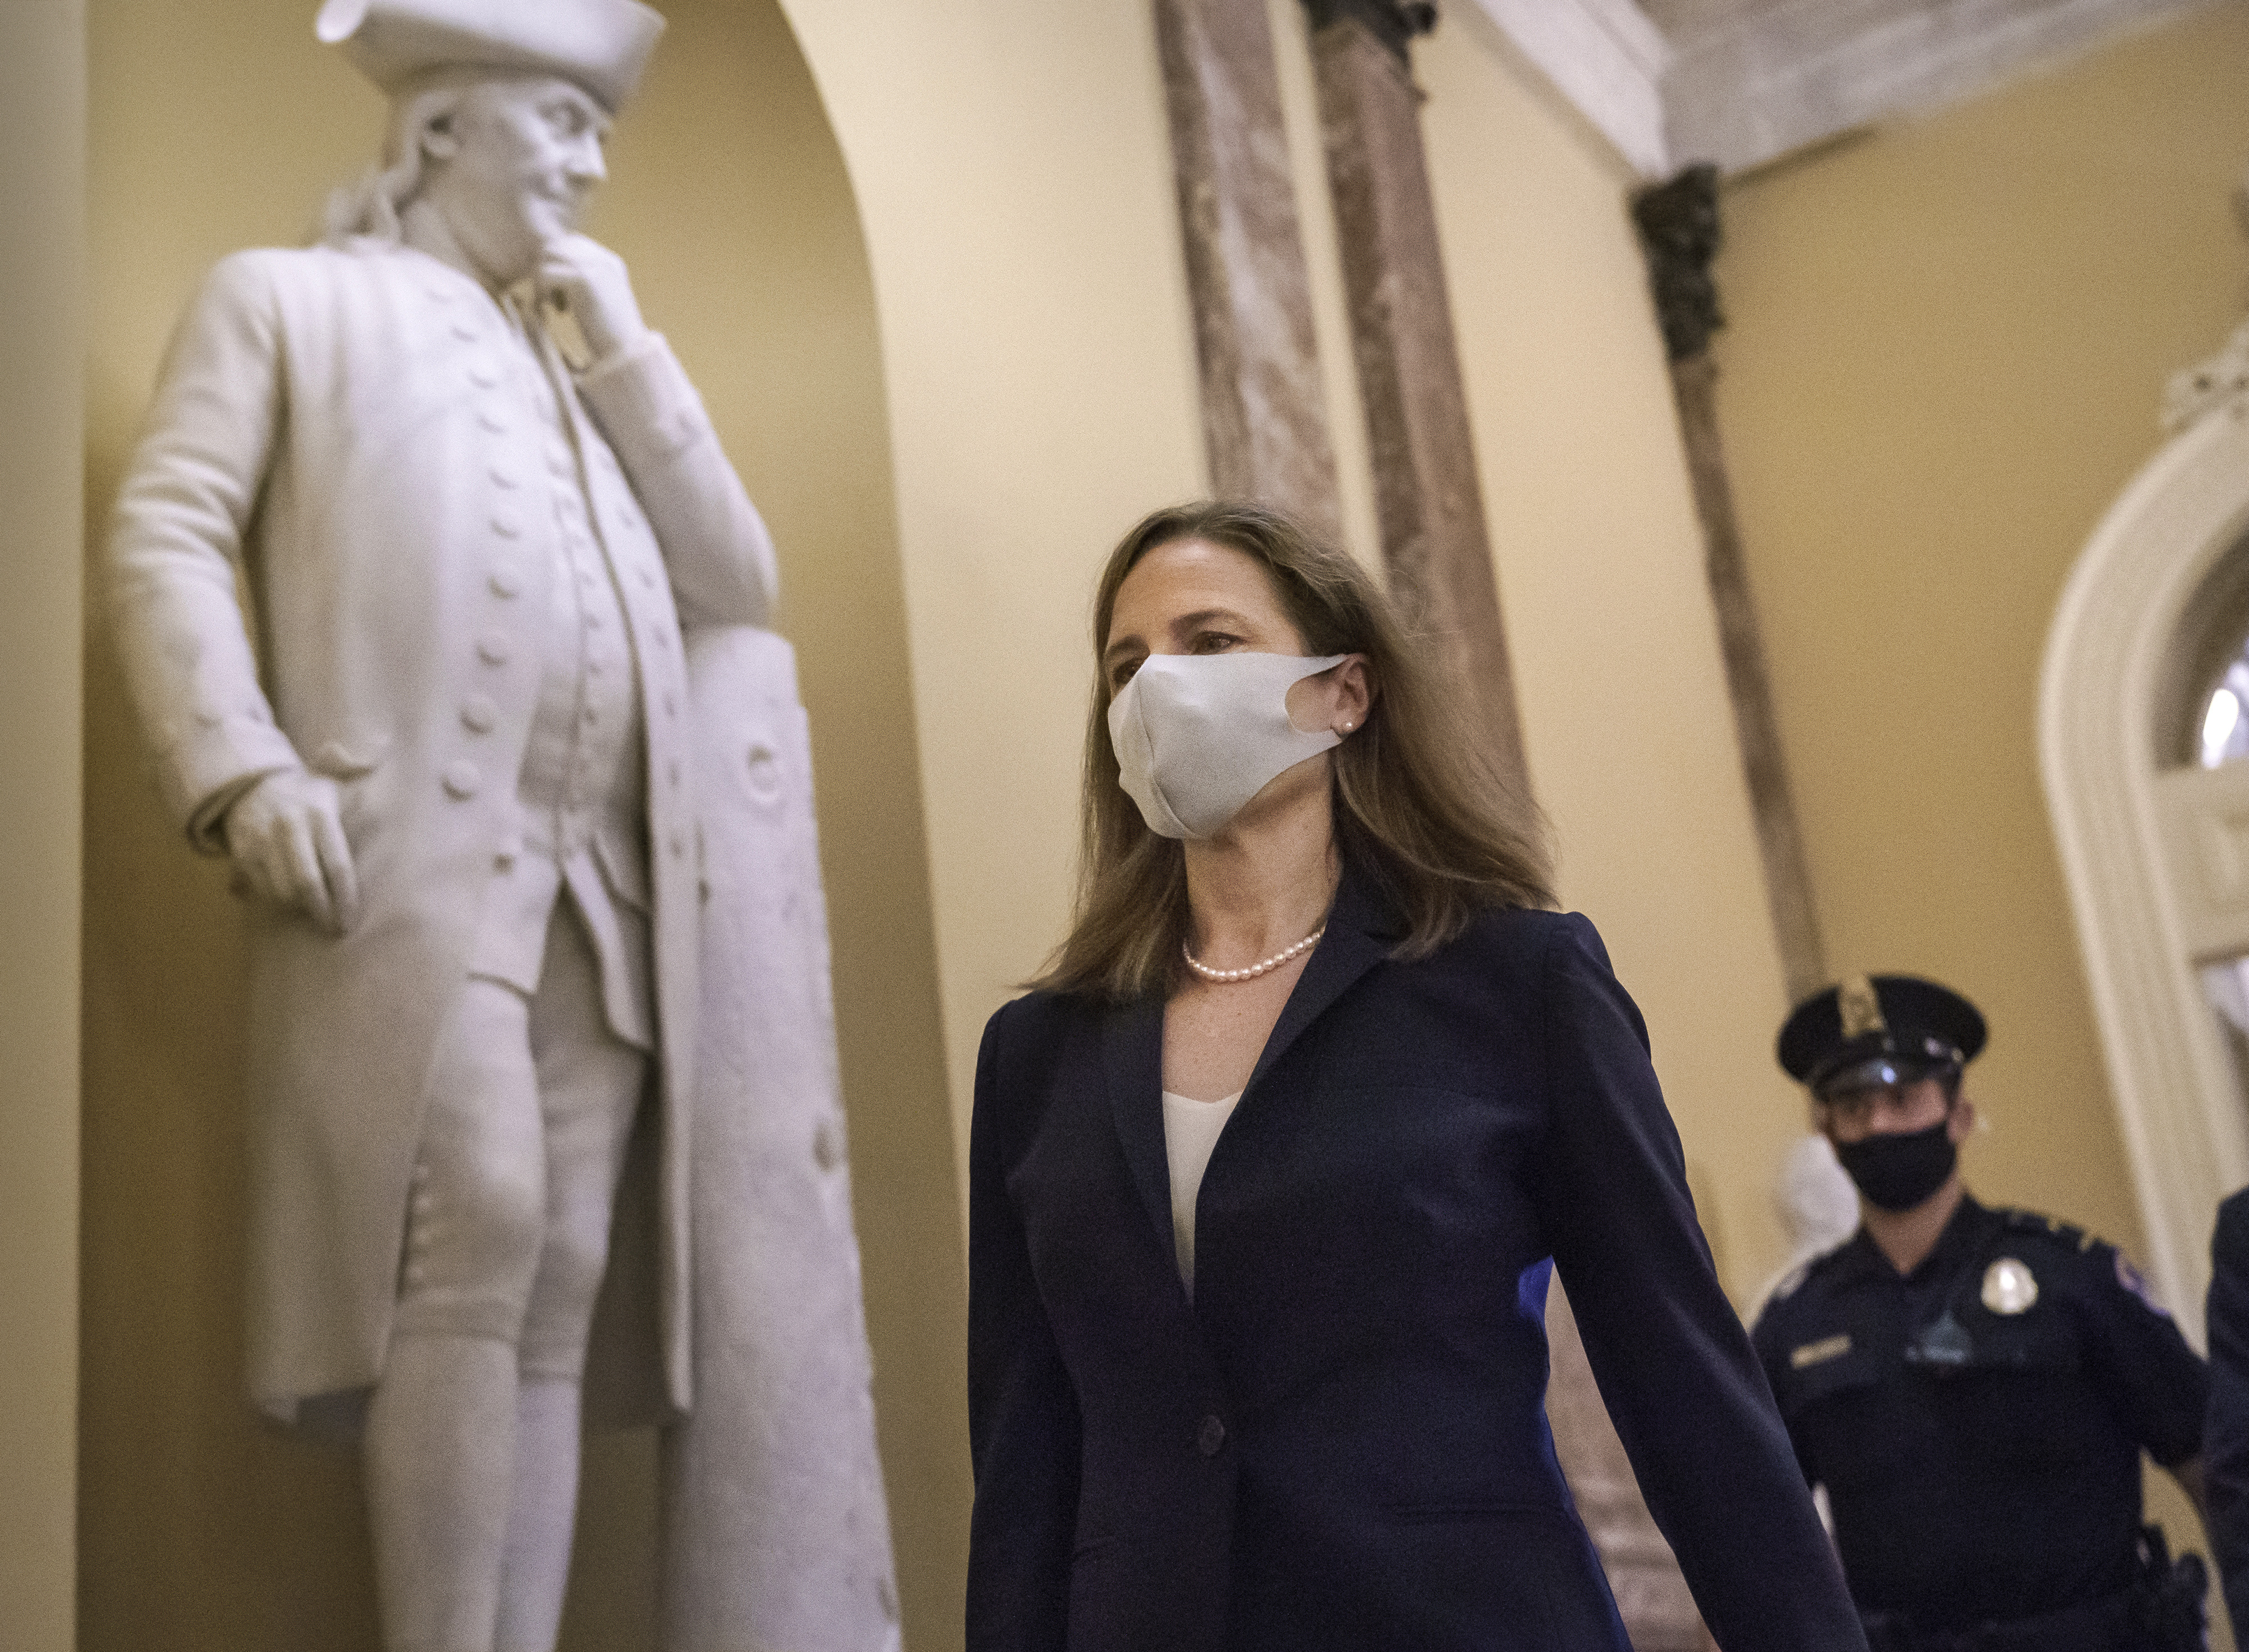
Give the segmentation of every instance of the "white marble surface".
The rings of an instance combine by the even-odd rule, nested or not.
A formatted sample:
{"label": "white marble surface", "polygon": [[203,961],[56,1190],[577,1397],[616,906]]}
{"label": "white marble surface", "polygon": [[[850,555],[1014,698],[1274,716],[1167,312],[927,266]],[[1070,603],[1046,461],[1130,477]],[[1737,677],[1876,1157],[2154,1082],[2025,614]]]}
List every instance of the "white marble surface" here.
{"label": "white marble surface", "polygon": [[[575,229],[605,166],[602,141],[662,24],[633,0],[335,0],[321,31],[396,97],[386,159],[333,203],[321,245],[239,252],[218,265],[181,327],[117,507],[106,566],[110,616],[164,802],[195,845],[230,857],[252,918],[250,1383],[279,1420],[353,1427],[363,1409],[385,1644],[400,1652],[551,1649],[575,1495],[578,1387],[568,1333],[518,1369],[509,1293],[545,1303],[569,1222],[538,1193],[563,1164],[551,1114],[430,1208],[431,1085],[439,1037],[467,991],[526,995],[540,1093],[595,1043],[646,1038],[655,1010],[644,1151],[629,1162],[585,1384],[588,1415],[677,1419],[665,1449],[667,1646],[877,1649],[896,1643],[897,1616],[850,1219],[807,745],[787,646],[764,630],[776,583],[773,547],[677,361],[644,320],[623,262]],[[541,979],[491,973],[495,890],[540,856],[583,872],[527,919],[540,932],[583,911],[599,970],[645,986],[540,1046]],[[624,756],[623,814],[574,850],[571,808],[528,786],[527,749]],[[457,1323],[425,1320],[419,1239],[430,1221],[470,1235],[471,1286],[499,1303]],[[474,1062],[444,1091],[455,1118],[484,1118],[501,1094]]]}

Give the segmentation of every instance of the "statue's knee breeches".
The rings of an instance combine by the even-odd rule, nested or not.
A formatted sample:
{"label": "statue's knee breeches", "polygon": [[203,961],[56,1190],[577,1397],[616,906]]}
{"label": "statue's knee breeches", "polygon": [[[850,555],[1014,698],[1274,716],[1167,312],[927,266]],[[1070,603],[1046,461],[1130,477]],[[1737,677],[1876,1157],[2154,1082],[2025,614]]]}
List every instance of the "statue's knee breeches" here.
{"label": "statue's knee breeches", "polygon": [[411,1203],[396,1324],[400,1332],[494,1337],[518,1345],[526,1374],[574,1379],[581,1370],[596,1298],[605,1274],[617,1183],[649,1073],[649,1055],[614,1036],[602,1008],[598,963],[568,901],[554,911],[535,995],[485,977],[469,977],[437,1051]]}
{"label": "statue's knee breeches", "polygon": [[497,982],[472,977],[465,982],[437,1052],[413,1183],[395,1325],[399,1332],[492,1337],[512,1343],[519,1339],[547,1227],[546,1149],[536,1073],[528,1040],[528,1006],[519,993]]}

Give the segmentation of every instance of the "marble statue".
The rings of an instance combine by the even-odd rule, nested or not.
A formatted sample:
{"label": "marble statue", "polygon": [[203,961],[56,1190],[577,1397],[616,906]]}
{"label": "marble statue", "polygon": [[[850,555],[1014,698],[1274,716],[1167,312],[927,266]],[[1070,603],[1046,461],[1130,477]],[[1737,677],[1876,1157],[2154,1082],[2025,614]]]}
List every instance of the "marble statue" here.
{"label": "marble statue", "polygon": [[1850,1239],[1860,1226],[1860,1210],[1857,1190],[1837,1160],[1832,1144],[1822,1132],[1813,1132],[1796,1139],[1784,1153],[1771,1195],[1790,1248],[1785,1262],[1758,1291],[1747,1318],[1753,1320],[1762,1304],[1810,1263]]}
{"label": "marble statue", "polygon": [[673,1652],[895,1646],[897,1614],[849,1220],[805,744],[787,645],[765,630],[775,591],[774,548],[678,361],[642,318],[624,263],[574,228],[663,22],[634,0],[327,0],[315,26],[392,100],[382,162],[332,202],[321,244],[223,259],[180,326],[117,507],[107,566],[110,611],[163,799],[197,848],[227,856],[252,907],[250,1380],[257,1404],[279,1420],[361,1435],[384,1644],[394,1652],[534,1652],[554,1646],[568,1565],[581,1419],[666,1420],[664,1636]]}

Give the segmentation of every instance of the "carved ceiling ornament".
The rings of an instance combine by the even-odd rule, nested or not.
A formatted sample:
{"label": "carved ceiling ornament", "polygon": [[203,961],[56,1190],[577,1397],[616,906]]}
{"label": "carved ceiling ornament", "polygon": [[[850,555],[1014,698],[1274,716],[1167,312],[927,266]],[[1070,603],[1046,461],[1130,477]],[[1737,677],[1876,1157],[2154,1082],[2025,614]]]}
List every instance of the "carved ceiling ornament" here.
{"label": "carved ceiling ornament", "polygon": [[1700,163],[1685,169],[1669,182],[1641,190],[1633,198],[1632,214],[1648,267],[1651,287],[1669,360],[1675,363],[1702,354],[1713,333],[1725,325],[1710,265],[1723,242],[1716,167]]}
{"label": "carved ceiling ornament", "polygon": [[1341,21],[1358,21],[1402,63],[1407,62],[1411,39],[1433,31],[1439,19],[1438,7],[1428,0],[1303,0],[1315,31]]}

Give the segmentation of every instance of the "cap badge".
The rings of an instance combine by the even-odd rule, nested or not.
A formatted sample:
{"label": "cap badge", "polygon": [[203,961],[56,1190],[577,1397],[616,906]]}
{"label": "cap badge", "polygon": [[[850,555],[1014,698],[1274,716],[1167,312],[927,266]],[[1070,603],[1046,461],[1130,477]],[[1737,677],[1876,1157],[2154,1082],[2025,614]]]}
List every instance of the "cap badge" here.
{"label": "cap badge", "polygon": [[2025,1312],[2036,1304],[2039,1293],[2036,1279],[2028,1266],[2015,1257],[2005,1256],[1992,1262],[1983,1277],[1980,1297],[1983,1305],[1992,1313],[2009,1317]]}
{"label": "cap badge", "polygon": [[1876,991],[1867,976],[1859,975],[1844,980],[1838,988],[1838,1002],[1841,1036],[1846,1042],[1870,1034],[1882,1034],[1888,1029]]}

